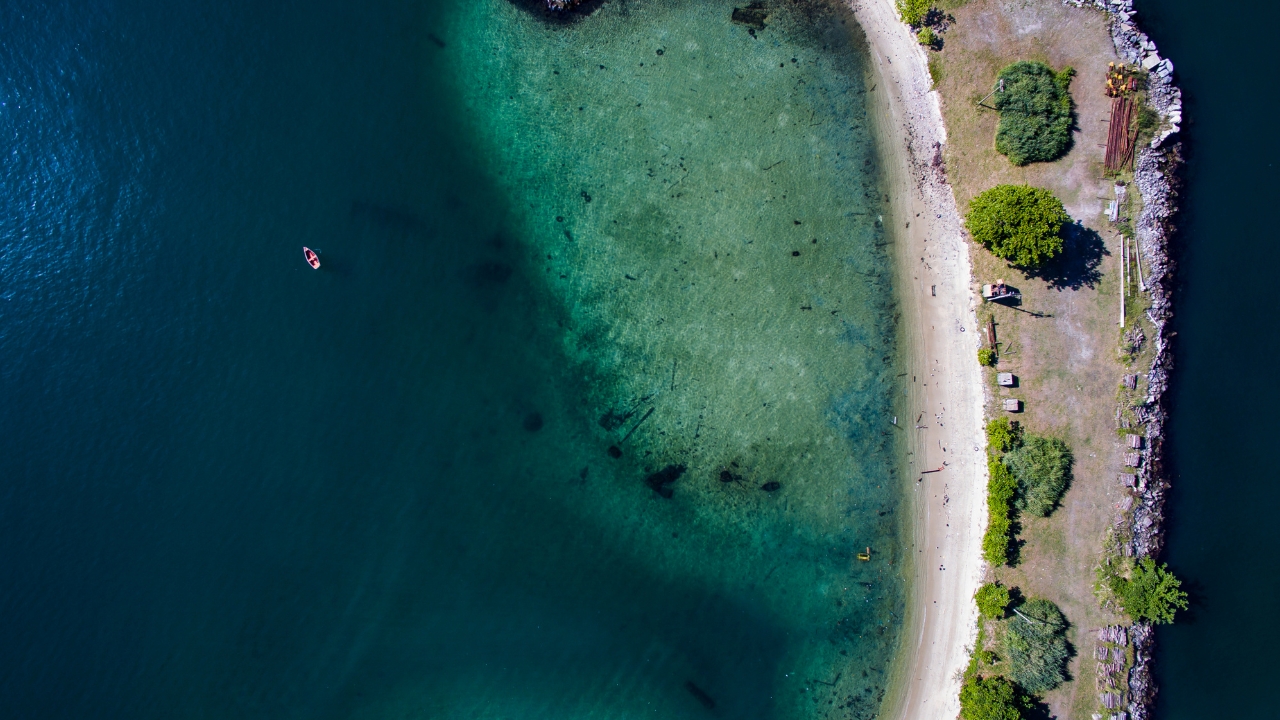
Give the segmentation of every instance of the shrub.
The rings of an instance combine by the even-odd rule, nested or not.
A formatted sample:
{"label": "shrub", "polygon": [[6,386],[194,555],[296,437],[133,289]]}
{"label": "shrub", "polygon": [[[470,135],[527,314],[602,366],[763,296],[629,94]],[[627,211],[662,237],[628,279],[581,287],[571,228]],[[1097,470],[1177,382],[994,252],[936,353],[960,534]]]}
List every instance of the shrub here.
{"label": "shrub", "polygon": [[1012,422],[1006,417],[1001,417],[988,422],[986,426],[986,433],[988,441],[988,452],[995,457],[999,457],[1008,452],[1022,445],[1022,429],[1016,422]]}
{"label": "shrub", "polygon": [[997,583],[986,583],[975,593],[975,601],[982,616],[993,619],[1003,619],[1011,599],[1009,589]]}
{"label": "shrub", "polygon": [[933,48],[937,42],[938,37],[934,31],[929,27],[922,27],[917,34],[917,40],[919,44],[928,48]]}
{"label": "shrub", "polygon": [[1041,62],[1021,61],[1009,65],[1000,72],[996,87],[1003,83],[1003,90],[994,94],[994,104],[1000,115],[995,146],[997,151],[1007,156],[1014,165],[1021,166],[1033,162],[1049,162],[1061,157],[1070,149],[1073,108],[1069,87],[1074,71],[1070,66],[1058,74]]}
{"label": "shrub", "polygon": [[965,720],[1022,720],[1033,707],[1031,700],[1007,679],[999,677],[980,678],[973,677],[966,680],[960,692],[960,719]]}
{"label": "shrub", "polygon": [[965,218],[965,226],[976,241],[997,256],[1023,268],[1036,269],[1059,255],[1063,250],[1062,228],[1069,218],[1060,200],[1047,190],[1023,185],[998,185],[979,194],[971,201],[969,210]]}
{"label": "shrub", "polygon": [[908,25],[914,27],[918,27],[922,24],[930,9],[932,4],[931,0],[895,0],[896,7],[902,21]]}
{"label": "shrub", "polygon": [[1071,650],[1065,637],[1068,623],[1058,607],[1048,600],[1032,599],[1019,608],[1014,608],[1015,616],[1009,620],[1005,636],[1006,653],[1009,659],[1011,679],[1032,693],[1044,693],[1056,687],[1067,679],[1066,669]]}
{"label": "shrub", "polygon": [[1163,624],[1171,624],[1178,609],[1186,610],[1188,606],[1187,593],[1181,589],[1181,582],[1168,568],[1166,564],[1157,565],[1152,558],[1143,558],[1134,567],[1128,580],[1118,576],[1111,576],[1109,585],[1128,615],[1135,620],[1143,620]]}
{"label": "shrub", "polygon": [[1011,520],[1006,513],[990,515],[988,527],[983,538],[983,557],[989,563],[997,566],[1006,564],[1008,560],[1008,550],[1011,539]]}
{"label": "shrub", "polygon": [[1070,450],[1061,439],[1028,434],[1022,446],[1006,454],[1003,460],[1017,479],[1018,489],[1017,508],[1032,515],[1043,517],[1049,515],[1056,506],[1066,489],[1069,482],[1073,458]]}
{"label": "shrub", "polygon": [[982,348],[978,350],[978,360],[981,366],[992,367],[996,365],[997,359],[995,351],[989,348]]}
{"label": "shrub", "polygon": [[993,457],[989,461],[988,506],[989,522],[983,538],[983,558],[993,565],[1002,565],[1007,563],[1012,529],[1011,504],[1016,494],[1017,482],[1013,475],[1003,463]]}

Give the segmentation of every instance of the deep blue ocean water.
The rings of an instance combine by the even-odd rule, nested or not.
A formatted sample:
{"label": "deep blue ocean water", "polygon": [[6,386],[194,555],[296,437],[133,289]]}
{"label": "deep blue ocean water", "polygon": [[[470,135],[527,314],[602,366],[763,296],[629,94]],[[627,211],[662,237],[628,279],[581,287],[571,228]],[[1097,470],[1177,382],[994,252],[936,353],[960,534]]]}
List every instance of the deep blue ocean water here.
{"label": "deep blue ocean water", "polygon": [[[727,21],[731,3],[607,3],[574,24],[546,24],[524,4],[384,1],[372,3],[0,3],[0,399],[0,715],[7,717],[870,717],[884,693],[907,595],[895,443],[896,331],[859,40],[842,13],[783,11],[756,37]],[[320,250],[321,272],[303,264],[301,246]],[[645,478],[675,466],[685,471],[666,485]],[[631,115],[630,93],[662,111]],[[876,547],[872,564],[852,559],[864,546]],[[550,87],[562,69],[577,85]],[[598,72],[628,69],[602,86]]]}
{"label": "deep blue ocean water", "polygon": [[1280,667],[1275,650],[1280,643],[1280,583],[1269,559],[1280,538],[1275,509],[1280,505],[1280,475],[1272,454],[1280,425],[1274,410],[1280,399],[1273,375],[1278,349],[1274,269],[1280,260],[1272,211],[1280,194],[1280,149],[1275,128],[1280,106],[1271,88],[1274,64],[1271,45],[1259,41],[1248,24],[1268,16],[1272,6],[1251,1],[1218,8],[1181,0],[1138,3],[1139,20],[1165,55],[1173,60],[1190,122],[1182,133],[1187,160],[1179,241],[1179,292],[1176,298],[1175,368],[1170,429],[1172,486],[1168,508],[1168,544],[1164,559],[1185,579],[1192,605],[1176,624],[1157,632],[1156,678],[1161,688],[1155,716],[1164,719],[1219,717],[1280,718],[1271,688]]}

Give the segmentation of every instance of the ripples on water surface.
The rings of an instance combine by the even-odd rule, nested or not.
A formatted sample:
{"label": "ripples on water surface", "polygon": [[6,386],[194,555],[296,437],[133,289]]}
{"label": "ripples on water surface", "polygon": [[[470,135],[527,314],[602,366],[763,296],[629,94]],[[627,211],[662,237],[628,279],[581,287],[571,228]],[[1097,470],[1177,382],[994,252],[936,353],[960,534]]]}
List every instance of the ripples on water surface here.
{"label": "ripples on water surface", "polygon": [[[864,53],[851,18],[817,3],[776,3],[767,28],[750,35],[719,2],[609,2],[573,23],[553,23],[510,2],[333,5],[148,5],[4,7],[0,128],[7,143],[0,225],[0,359],[3,495],[0,694],[17,717],[871,717],[885,688],[905,600],[894,390],[899,388],[888,242],[867,115]],[[302,244],[321,250],[322,271],[304,266]],[[852,555],[870,544],[876,559],[860,564]]]}

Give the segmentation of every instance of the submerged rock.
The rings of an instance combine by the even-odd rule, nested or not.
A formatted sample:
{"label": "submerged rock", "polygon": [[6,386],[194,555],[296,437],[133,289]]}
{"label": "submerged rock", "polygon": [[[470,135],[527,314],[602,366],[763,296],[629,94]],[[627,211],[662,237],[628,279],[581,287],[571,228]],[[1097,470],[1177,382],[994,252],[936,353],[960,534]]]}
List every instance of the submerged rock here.
{"label": "submerged rock", "polygon": [[781,488],[781,484],[776,481],[771,481],[762,485],[760,489],[769,492],[773,492],[778,490]]}
{"label": "submerged rock", "polygon": [[737,24],[745,25],[755,30],[762,30],[766,27],[765,22],[769,13],[762,2],[753,2],[744,8],[739,8],[735,7],[732,12],[731,21]]}
{"label": "submerged rock", "polygon": [[646,477],[645,483],[658,494],[664,498],[670,499],[673,495],[673,491],[670,486],[685,473],[686,467],[682,464],[672,464]]}

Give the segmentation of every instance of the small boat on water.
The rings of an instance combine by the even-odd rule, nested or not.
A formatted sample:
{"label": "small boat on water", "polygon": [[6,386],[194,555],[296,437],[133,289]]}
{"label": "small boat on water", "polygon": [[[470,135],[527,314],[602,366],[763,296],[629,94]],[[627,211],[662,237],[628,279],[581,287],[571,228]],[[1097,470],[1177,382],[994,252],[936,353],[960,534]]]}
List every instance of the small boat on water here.
{"label": "small boat on water", "polygon": [[309,265],[314,269],[320,269],[320,262],[316,253],[309,248],[304,246],[304,256]]}

